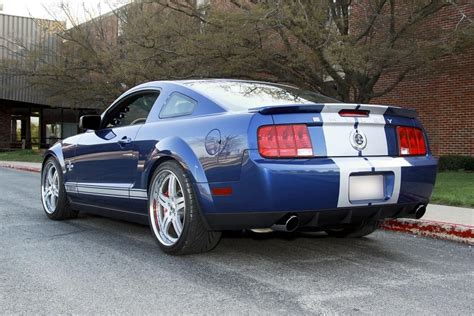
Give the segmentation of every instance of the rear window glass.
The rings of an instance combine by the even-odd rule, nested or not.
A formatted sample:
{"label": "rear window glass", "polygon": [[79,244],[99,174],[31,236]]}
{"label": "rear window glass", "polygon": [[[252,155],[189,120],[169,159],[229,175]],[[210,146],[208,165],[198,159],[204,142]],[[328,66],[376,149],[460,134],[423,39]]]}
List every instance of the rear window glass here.
{"label": "rear window glass", "polygon": [[336,100],[311,91],[307,91],[296,88],[274,84],[266,83],[231,81],[195,81],[186,83],[189,87],[194,89],[200,93],[216,101],[220,104],[231,110],[239,111],[257,107],[266,106],[301,104],[341,103]]}

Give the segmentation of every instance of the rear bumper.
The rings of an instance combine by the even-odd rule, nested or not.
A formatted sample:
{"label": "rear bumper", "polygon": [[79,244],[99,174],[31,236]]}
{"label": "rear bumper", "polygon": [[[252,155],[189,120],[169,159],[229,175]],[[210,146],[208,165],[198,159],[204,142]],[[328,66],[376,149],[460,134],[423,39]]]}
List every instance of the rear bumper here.
{"label": "rear bumper", "polygon": [[[415,218],[415,211],[419,204],[417,203],[409,203],[407,204],[401,204],[377,206],[372,206],[352,208],[341,208],[329,210],[298,212],[288,212],[292,215],[297,215],[299,220],[301,229],[323,230],[327,228],[360,223],[369,219],[382,220],[388,218]],[[206,216],[208,224],[213,230],[234,230],[258,228],[268,228],[287,216],[287,212],[252,212],[251,214],[247,213],[230,213],[208,214]]]}
{"label": "rear bumper", "polygon": [[[358,211],[357,216],[368,216],[374,212],[381,218],[394,217],[413,217],[409,214],[418,204],[427,204],[431,196],[436,177],[437,161],[431,156],[403,158],[399,157],[373,157],[321,158],[294,160],[276,160],[262,159],[256,150],[249,150],[244,157],[240,181],[230,182],[209,183],[209,187],[232,187],[232,196],[212,196],[205,192],[202,185],[199,189],[204,213],[211,227],[233,227],[237,228],[268,227],[287,213],[310,214],[326,217],[326,214],[338,213],[337,218],[348,216],[346,211]],[[384,200],[355,202],[349,200],[349,177],[355,174],[383,174],[386,195]]]}

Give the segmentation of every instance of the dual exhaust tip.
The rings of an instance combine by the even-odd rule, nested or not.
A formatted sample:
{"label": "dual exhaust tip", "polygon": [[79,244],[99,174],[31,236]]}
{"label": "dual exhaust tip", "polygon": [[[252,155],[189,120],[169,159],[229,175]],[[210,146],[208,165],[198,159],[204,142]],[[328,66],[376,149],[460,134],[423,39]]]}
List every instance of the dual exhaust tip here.
{"label": "dual exhaust tip", "polygon": [[279,223],[272,225],[271,228],[274,231],[292,232],[296,231],[300,224],[298,216],[294,215],[290,215],[284,220]]}
{"label": "dual exhaust tip", "polygon": [[[297,230],[300,224],[300,222],[298,216],[294,215],[290,215],[279,223],[275,224],[270,227],[271,231],[293,232]],[[426,211],[426,205],[421,204],[416,207],[415,212],[415,219],[419,219],[423,217]],[[260,230],[255,230],[258,231]]]}
{"label": "dual exhaust tip", "polygon": [[426,205],[420,204],[422,205],[417,206],[415,210],[415,217],[416,219],[420,219],[425,214],[426,210]]}

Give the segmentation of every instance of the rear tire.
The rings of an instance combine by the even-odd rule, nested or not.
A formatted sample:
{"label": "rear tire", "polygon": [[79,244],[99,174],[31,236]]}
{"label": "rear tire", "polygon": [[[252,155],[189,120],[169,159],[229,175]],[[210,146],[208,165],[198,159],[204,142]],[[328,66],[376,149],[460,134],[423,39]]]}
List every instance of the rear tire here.
{"label": "rear tire", "polygon": [[366,236],[372,233],[379,228],[379,222],[375,220],[370,220],[360,224],[342,228],[340,229],[332,229],[324,231],[331,237],[344,238],[358,238]]}
{"label": "rear tire", "polygon": [[41,197],[43,208],[49,219],[56,220],[63,220],[75,218],[78,216],[78,212],[71,209],[66,193],[64,184],[62,168],[54,157],[49,157],[43,165],[41,176]]}
{"label": "rear tire", "polygon": [[186,171],[176,161],[166,161],[160,165],[154,173],[150,185],[148,202],[149,218],[149,222],[152,234],[160,247],[165,253],[173,255],[180,255],[205,252],[214,249],[220,241],[221,236],[221,232],[209,231],[206,226],[201,216],[199,205],[192,184],[191,180]]}

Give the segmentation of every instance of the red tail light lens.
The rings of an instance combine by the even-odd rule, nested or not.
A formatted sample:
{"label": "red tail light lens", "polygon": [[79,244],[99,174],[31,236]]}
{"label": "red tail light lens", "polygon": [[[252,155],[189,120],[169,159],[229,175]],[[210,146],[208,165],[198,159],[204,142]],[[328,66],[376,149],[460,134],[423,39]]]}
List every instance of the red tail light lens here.
{"label": "red tail light lens", "polygon": [[307,126],[302,124],[296,124],[294,125],[275,125],[263,126],[258,129],[258,146],[260,155],[267,158],[285,158],[308,157],[314,156],[310,137]]}
{"label": "red tail light lens", "polygon": [[279,149],[277,141],[276,130],[274,126],[266,126],[258,128],[258,141],[259,153],[264,157],[279,157]]}
{"label": "red tail light lens", "polygon": [[397,131],[399,146],[399,152],[401,156],[426,155],[427,150],[424,136],[422,130],[418,128],[410,127],[398,126]]}

